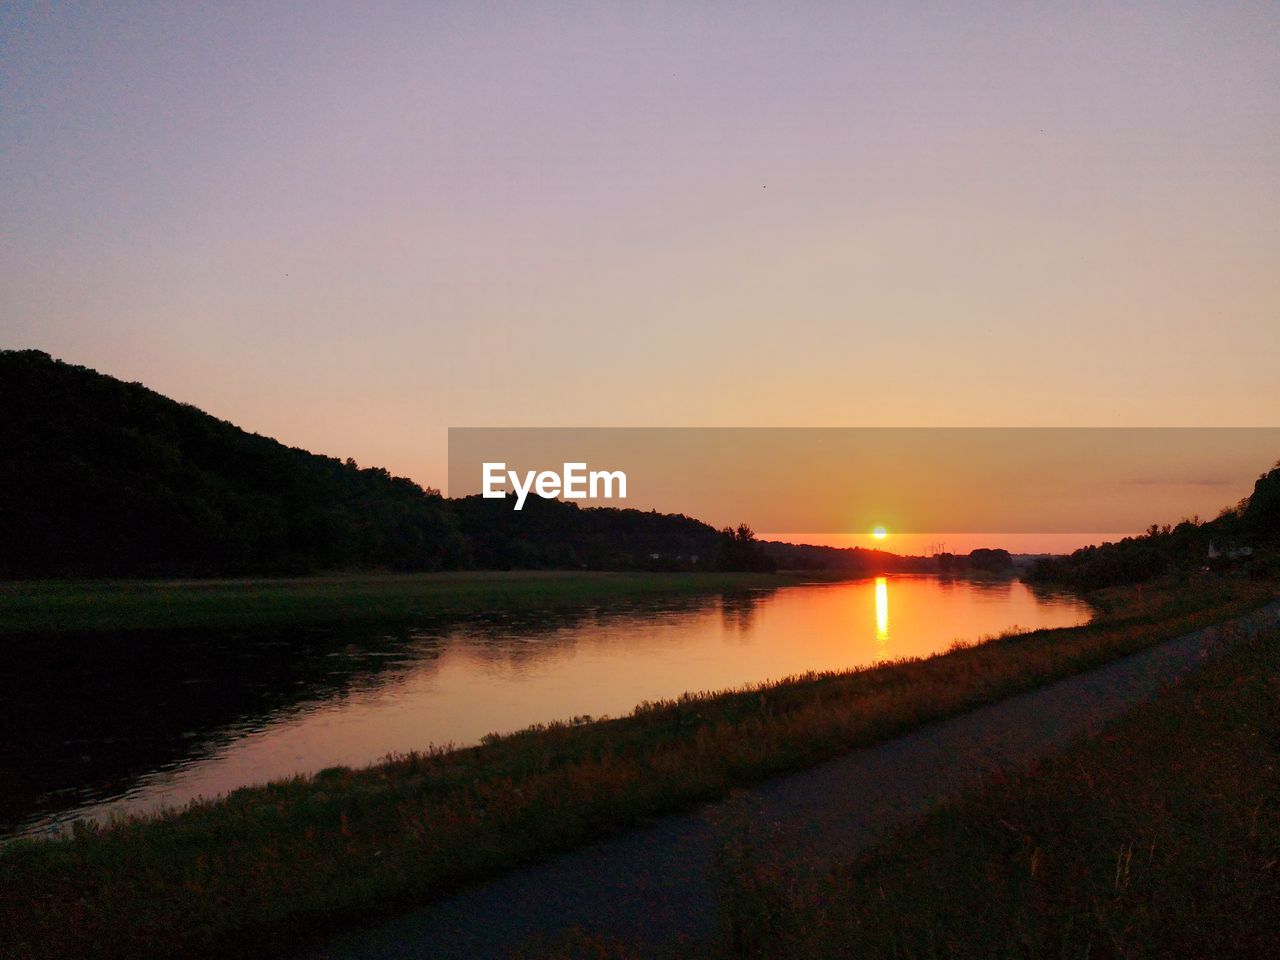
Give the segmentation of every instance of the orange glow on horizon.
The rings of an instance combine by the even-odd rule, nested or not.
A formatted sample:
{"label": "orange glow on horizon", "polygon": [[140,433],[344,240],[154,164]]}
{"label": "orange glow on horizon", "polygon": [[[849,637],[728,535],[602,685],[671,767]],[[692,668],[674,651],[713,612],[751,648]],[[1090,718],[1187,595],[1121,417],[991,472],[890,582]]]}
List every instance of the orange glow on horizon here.
{"label": "orange glow on horizon", "polygon": [[974,533],[970,534],[944,533],[892,533],[892,542],[877,540],[872,532],[843,534],[827,534],[764,531],[756,533],[761,539],[839,548],[861,547],[866,549],[887,550],[901,556],[928,556],[938,551],[965,554],[976,548],[1004,548],[1015,554],[1069,553],[1082,546],[1121,539],[1140,531],[1074,534],[1049,533],[1043,534]]}

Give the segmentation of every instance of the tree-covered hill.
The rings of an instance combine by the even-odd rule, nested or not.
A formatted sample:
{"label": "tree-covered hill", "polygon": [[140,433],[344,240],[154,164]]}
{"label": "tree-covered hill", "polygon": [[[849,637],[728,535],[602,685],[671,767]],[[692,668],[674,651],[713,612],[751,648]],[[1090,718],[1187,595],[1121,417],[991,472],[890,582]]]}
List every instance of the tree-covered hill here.
{"label": "tree-covered hill", "polygon": [[1143,582],[1161,574],[1203,568],[1228,569],[1274,575],[1280,571],[1280,464],[1257,478],[1252,494],[1233,507],[1225,508],[1215,520],[1186,519],[1175,525],[1153,525],[1142,535],[1080,549],[1066,557],[1046,558],[1037,562],[1030,572],[1030,579],[1066,584],[1083,590]]}
{"label": "tree-covered hill", "polygon": [[452,501],[386,471],[314,454],[241,429],[148,389],[28,350],[0,353],[0,578],[283,574],[356,569],[422,570],[484,568],[691,569],[736,563],[723,547],[729,535],[691,518],[635,510],[579,509],[575,504],[531,498],[518,514],[506,502],[475,497]]}
{"label": "tree-covered hill", "polygon": [[353,462],[318,456],[245,431],[134,383],[128,383],[30,351],[0,352],[0,576],[196,575],[302,571],[349,566],[384,566],[428,569],[458,563],[465,551],[439,494],[379,469],[359,469]]}

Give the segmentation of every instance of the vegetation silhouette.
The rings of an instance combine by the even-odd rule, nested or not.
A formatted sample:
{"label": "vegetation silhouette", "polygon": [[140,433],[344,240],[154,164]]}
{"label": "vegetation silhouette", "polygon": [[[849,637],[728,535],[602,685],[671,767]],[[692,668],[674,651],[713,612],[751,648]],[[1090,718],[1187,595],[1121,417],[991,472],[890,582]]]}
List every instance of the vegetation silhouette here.
{"label": "vegetation silhouette", "polygon": [[713,569],[718,555],[742,569],[770,569],[755,549],[722,545],[726,535],[690,517],[629,509],[579,509],[575,504],[532,498],[518,514],[504,501],[471,497],[451,500],[381,468],[362,468],[353,460],[321,456],[254,434],[148,389],[57,360],[38,350],[0,351],[0,450],[0,578],[286,575],[338,570],[579,569],[618,570]]}
{"label": "vegetation silhouette", "polygon": [[1258,478],[1251,495],[1210,521],[1188,518],[1175,525],[1153,525],[1142,535],[1080,549],[1068,556],[1038,559],[1027,575],[1029,580],[1058,583],[1085,590],[1145,582],[1167,573],[1185,573],[1199,569],[1229,570],[1261,576],[1274,576],[1280,572],[1276,547],[1280,546],[1280,462]]}
{"label": "vegetation silhouette", "polygon": [[761,572],[772,572],[778,567],[774,559],[768,555],[750,527],[742,523],[736,529],[726,527],[720,531],[720,540],[717,546],[716,559],[716,569],[730,571]]}

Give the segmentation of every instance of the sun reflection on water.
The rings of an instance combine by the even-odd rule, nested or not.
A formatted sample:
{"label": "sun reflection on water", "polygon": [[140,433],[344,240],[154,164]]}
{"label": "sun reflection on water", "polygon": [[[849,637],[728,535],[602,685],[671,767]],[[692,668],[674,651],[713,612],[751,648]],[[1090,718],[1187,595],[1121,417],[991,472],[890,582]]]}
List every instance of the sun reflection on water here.
{"label": "sun reflection on water", "polygon": [[874,591],[876,620],[876,649],[875,658],[877,662],[885,660],[888,656],[889,624],[888,610],[887,577],[876,577]]}

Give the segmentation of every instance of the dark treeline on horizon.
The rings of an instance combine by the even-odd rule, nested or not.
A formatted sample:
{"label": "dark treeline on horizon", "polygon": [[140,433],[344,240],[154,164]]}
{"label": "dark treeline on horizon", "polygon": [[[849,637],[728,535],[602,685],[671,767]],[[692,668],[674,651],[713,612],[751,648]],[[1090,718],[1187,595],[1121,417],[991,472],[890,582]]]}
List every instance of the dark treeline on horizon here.
{"label": "dark treeline on horizon", "polygon": [[637,569],[761,569],[770,565],[753,543],[735,544],[733,535],[687,517],[624,509],[578,509],[575,505],[533,497],[518,514],[504,501],[472,497],[453,501],[385,470],[310,453],[249,432],[145,388],[53,359],[37,351],[0,352],[0,408],[6,412],[0,431],[0,577],[192,576],[304,573],[348,569],[428,570],[534,568]]}
{"label": "dark treeline on horizon", "polygon": [[534,498],[517,514],[507,502],[476,497],[454,500],[387,472],[285,446],[149,390],[31,351],[0,351],[0,577],[216,576],[377,569],[416,571],[471,569],[773,569],[773,563],[746,529],[721,531],[689,517],[626,509],[582,509],[564,502]]}

